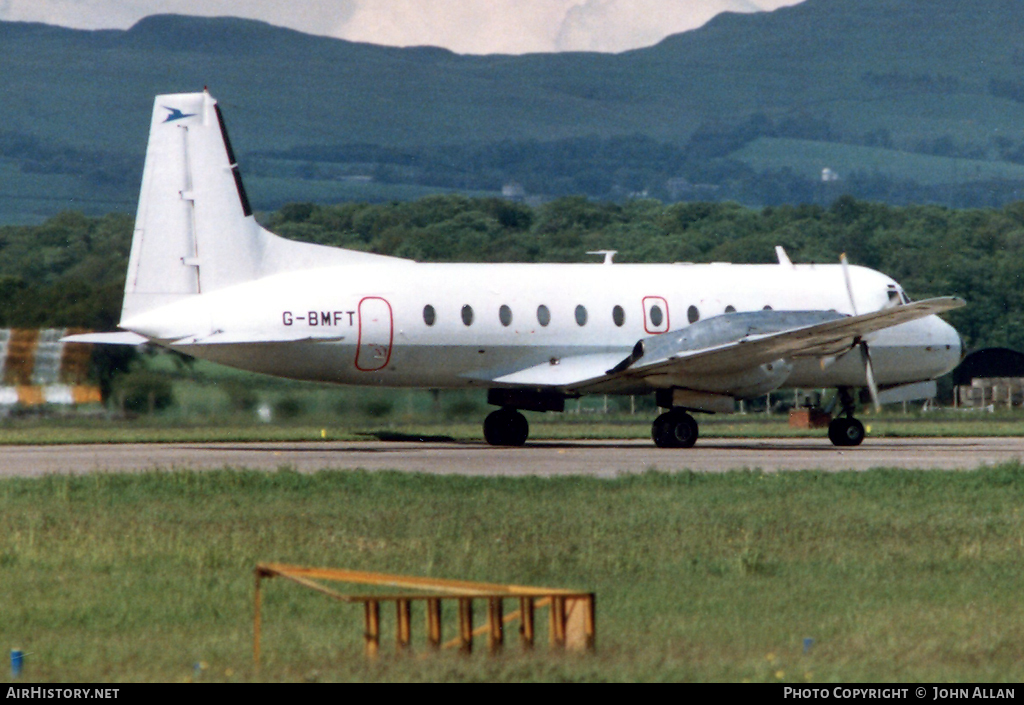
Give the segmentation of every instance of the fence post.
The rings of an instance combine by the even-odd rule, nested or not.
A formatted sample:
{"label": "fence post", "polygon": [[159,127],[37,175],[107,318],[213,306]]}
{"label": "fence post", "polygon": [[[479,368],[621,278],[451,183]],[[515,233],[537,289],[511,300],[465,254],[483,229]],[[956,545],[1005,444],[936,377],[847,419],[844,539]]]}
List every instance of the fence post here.
{"label": "fence post", "polygon": [[594,596],[591,594],[583,597],[566,599],[565,636],[565,645],[568,651],[592,651],[595,647],[595,613]]}
{"label": "fence post", "polygon": [[461,597],[458,601],[459,603],[459,627],[460,651],[466,654],[472,653],[473,637],[473,611],[472,598]]}
{"label": "fence post", "polygon": [[375,600],[368,600],[364,603],[365,613],[365,644],[366,656],[369,658],[375,658],[379,655],[380,624],[379,603]]}
{"label": "fence post", "polygon": [[398,599],[396,602],[396,643],[399,651],[405,651],[410,647],[411,639],[411,605],[409,600],[405,599]]}
{"label": "fence post", "polygon": [[491,597],[489,600],[488,610],[489,632],[488,643],[490,654],[496,654],[502,650],[504,641],[503,620],[503,601],[501,597]]}
{"label": "fence post", "polygon": [[552,596],[549,611],[549,640],[553,648],[564,649],[566,644],[565,637],[565,614],[566,602],[565,597],[559,596]]}
{"label": "fence post", "polygon": [[436,598],[431,598],[427,600],[427,624],[428,644],[430,648],[436,650],[440,648],[442,636],[441,621],[441,600]]}
{"label": "fence post", "polygon": [[534,645],[535,635],[534,597],[520,597],[520,632],[521,642],[524,650],[532,650]]}

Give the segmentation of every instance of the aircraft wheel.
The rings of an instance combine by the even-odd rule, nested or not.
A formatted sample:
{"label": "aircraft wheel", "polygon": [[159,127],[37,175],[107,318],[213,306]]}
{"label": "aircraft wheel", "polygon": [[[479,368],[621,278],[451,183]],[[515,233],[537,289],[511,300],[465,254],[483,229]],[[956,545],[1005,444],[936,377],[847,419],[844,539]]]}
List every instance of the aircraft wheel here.
{"label": "aircraft wheel", "polygon": [[698,424],[692,416],[681,410],[672,410],[661,415],[655,420],[652,426],[652,437],[657,447],[664,448],[686,448],[693,447],[698,437]]}
{"label": "aircraft wheel", "polygon": [[830,441],[836,446],[857,446],[861,444],[865,436],[865,430],[863,424],[857,419],[850,417],[841,417],[834,420],[830,423],[828,433]]}
{"label": "aircraft wheel", "polygon": [[487,415],[483,427],[485,439],[489,445],[500,446],[523,446],[528,438],[529,428],[527,420],[519,411],[509,408],[504,408]]}

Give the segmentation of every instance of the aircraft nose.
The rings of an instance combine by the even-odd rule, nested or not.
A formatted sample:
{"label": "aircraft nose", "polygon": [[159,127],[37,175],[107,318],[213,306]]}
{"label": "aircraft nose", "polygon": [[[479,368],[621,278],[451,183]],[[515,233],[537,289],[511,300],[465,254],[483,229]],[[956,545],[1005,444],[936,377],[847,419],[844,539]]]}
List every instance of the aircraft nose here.
{"label": "aircraft nose", "polygon": [[930,349],[938,355],[942,371],[937,374],[939,376],[953,370],[964,358],[966,351],[962,338],[953,326],[935,316],[929,325],[932,342]]}

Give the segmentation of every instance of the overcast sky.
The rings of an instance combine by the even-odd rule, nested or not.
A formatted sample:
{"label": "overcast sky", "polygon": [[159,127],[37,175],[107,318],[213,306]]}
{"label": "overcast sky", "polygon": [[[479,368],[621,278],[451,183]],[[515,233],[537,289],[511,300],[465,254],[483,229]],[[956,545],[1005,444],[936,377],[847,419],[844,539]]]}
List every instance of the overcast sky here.
{"label": "overcast sky", "polygon": [[422,45],[442,46],[460,53],[516,53],[585,50],[615,52],[652,45],[668,35],[697,27],[722,11],[750,12],[797,4],[803,0],[0,0],[0,20],[36,21],[82,29],[127,28],[146,15],[165,13],[190,14],[210,16],[227,15],[252,18],[310,33],[358,41],[399,46]]}

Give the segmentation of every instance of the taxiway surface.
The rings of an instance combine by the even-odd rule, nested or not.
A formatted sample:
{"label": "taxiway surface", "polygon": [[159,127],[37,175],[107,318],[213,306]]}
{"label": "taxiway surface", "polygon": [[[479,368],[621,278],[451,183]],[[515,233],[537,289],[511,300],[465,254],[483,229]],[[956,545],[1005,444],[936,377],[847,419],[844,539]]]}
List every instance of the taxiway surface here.
{"label": "taxiway surface", "polygon": [[825,439],[702,439],[694,449],[657,449],[648,441],[539,441],[520,448],[493,448],[482,443],[400,442],[375,441],[287,443],[122,444],[0,447],[0,477],[41,475],[51,473],[127,472],[157,469],[210,469],[228,467],[273,470],[286,466],[305,473],[325,469],[362,469],[468,475],[545,476],[578,474],[607,477],[650,470],[718,472],[739,468],[758,468],[765,471],[821,469],[826,471],[861,470],[877,467],[932,469],[969,469],[1016,460],[1024,462],[1024,438],[958,438],[868,439],[858,448],[835,448]]}

